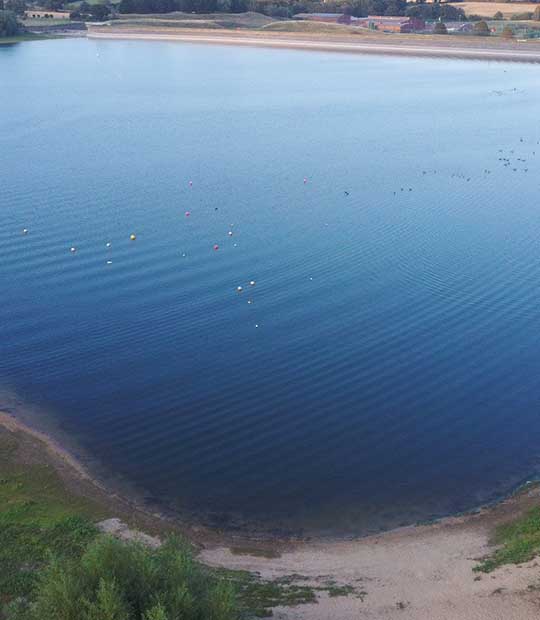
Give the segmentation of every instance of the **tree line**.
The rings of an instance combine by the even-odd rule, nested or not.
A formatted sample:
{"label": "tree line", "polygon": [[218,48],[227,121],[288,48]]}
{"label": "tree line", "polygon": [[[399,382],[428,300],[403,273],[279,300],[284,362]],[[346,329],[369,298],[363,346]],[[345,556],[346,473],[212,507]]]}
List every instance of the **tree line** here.
{"label": "tree line", "polygon": [[144,14],[153,13],[167,13],[176,11],[190,13],[239,13],[251,11],[260,13],[273,17],[290,18],[299,13],[334,12],[347,14],[357,17],[364,17],[369,15],[412,16],[430,19],[465,20],[464,10],[449,5],[436,2],[430,3],[421,0],[414,3],[408,3],[404,0],[339,0],[323,2],[315,0],[121,0],[118,11],[125,14],[134,13]]}

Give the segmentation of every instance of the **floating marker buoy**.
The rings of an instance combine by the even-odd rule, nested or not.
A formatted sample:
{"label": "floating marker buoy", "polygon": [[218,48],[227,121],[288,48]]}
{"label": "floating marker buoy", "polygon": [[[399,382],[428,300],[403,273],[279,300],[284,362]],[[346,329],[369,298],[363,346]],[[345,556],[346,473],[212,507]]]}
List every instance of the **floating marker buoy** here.
{"label": "floating marker buoy", "polygon": [[308,180],[305,176],[303,180],[304,184],[307,184]]}
{"label": "floating marker buoy", "polygon": [[250,286],[255,286],[256,282],[252,280],[249,282]]}
{"label": "floating marker buoy", "polygon": [[220,250],[219,249],[219,245],[215,244],[213,247],[214,251]]}
{"label": "floating marker buoy", "polygon": [[134,241],[135,239],[136,241],[136,236],[135,234],[131,234],[130,236],[130,240]]}
{"label": "floating marker buoy", "polygon": [[234,242],[233,247],[237,247],[237,243],[235,243]]}
{"label": "floating marker buoy", "polygon": [[243,287],[242,286],[238,286],[237,288],[237,292],[241,292],[243,291]]}
{"label": "floating marker buoy", "polygon": [[75,253],[76,252],[76,248],[75,247],[71,247],[70,250],[71,253]]}
{"label": "floating marker buoy", "polygon": [[28,229],[24,228],[22,231],[23,235],[26,235],[28,233]]}
{"label": "floating marker buoy", "polygon": [[189,186],[192,187],[193,185],[193,183],[190,179],[189,184]]}
{"label": "floating marker buoy", "polygon": [[107,242],[106,245],[107,248],[110,248],[111,247],[111,243],[109,242]]}
{"label": "floating marker buoy", "polygon": [[259,328],[259,325],[257,324],[255,324],[255,328]]}
{"label": "floating marker buoy", "polygon": [[186,257],[186,253],[182,253],[182,257]]}
{"label": "floating marker buoy", "polygon": [[110,261],[109,259],[107,262],[107,265],[111,265],[112,263],[111,259]]}
{"label": "floating marker buoy", "polygon": [[185,214],[186,217],[188,217],[192,214],[191,213],[190,211],[186,211]]}
{"label": "floating marker buoy", "polygon": [[232,230],[231,232],[230,230],[228,233],[228,236],[232,236],[233,234]]}
{"label": "floating marker buoy", "polygon": [[246,303],[251,304],[253,303],[252,300],[247,300],[249,301]]}

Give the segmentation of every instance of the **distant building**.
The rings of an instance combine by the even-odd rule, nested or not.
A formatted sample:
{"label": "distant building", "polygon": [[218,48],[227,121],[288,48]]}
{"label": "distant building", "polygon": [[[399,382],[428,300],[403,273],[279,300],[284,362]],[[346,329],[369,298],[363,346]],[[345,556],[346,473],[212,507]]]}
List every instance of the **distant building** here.
{"label": "distant building", "polygon": [[64,20],[70,18],[70,12],[62,11],[52,11],[37,9],[28,9],[25,13],[25,18],[39,18],[60,19]]}
{"label": "distant building", "polygon": [[364,18],[359,18],[353,23],[360,26],[385,32],[407,33],[414,32],[418,32],[424,30],[426,25],[424,20],[414,17],[390,16],[369,16]]}
{"label": "distant building", "polygon": [[402,33],[423,31],[426,25],[423,19],[413,17],[385,16],[371,16],[359,18],[340,13],[300,13],[294,16],[295,19],[320,22],[343,24],[361,27],[388,32],[395,32]]}

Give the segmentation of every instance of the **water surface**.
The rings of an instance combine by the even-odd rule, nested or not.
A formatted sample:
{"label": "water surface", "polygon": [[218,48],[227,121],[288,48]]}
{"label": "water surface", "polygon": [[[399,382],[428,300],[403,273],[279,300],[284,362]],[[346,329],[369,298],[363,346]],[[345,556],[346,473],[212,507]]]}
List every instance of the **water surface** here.
{"label": "water surface", "polygon": [[540,217],[538,200],[540,79],[536,65],[382,57],[149,42],[57,40],[0,47],[0,347],[0,407],[31,409],[49,418],[108,469],[160,500],[211,522],[344,533],[363,532],[467,509],[500,496],[540,471]]}

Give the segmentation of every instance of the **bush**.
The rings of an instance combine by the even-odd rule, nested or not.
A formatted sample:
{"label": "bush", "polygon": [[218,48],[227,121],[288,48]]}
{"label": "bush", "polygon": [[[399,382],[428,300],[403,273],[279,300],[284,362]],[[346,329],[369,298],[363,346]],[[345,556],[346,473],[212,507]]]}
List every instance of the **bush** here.
{"label": "bush", "polygon": [[447,34],[447,29],[446,25],[442,22],[437,22],[434,27],[434,34]]}
{"label": "bush", "polygon": [[194,561],[188,547],[178,540],[172,539],[155,551],[138,543],[125,543],[110,537],[100,537],[90,544],[80,559],[52,558],[40,576],[34,599],[29,605],[17,600],[8,609],[7,620],[236,620],[238,616],[233,588],[228,582],[214,578]]}
{"label": "bush", "polygon": [[523,12],[521,13],[512,14],[511,19],[514,20],[530,20],[534,17],[532,12]]}
{"label": "bush", "polygon": [[501,36],[506,39],[510,39],[514,37],[514,33],[513,29],[509,26],[505,26],[503,29]]}
{"label": "bush", "polygon": [[482,20],[482,21],[475,23],[473,30],[476,35],[483,36],[488,36],[490,35],[490,31],[488,26],[486,22]]}

